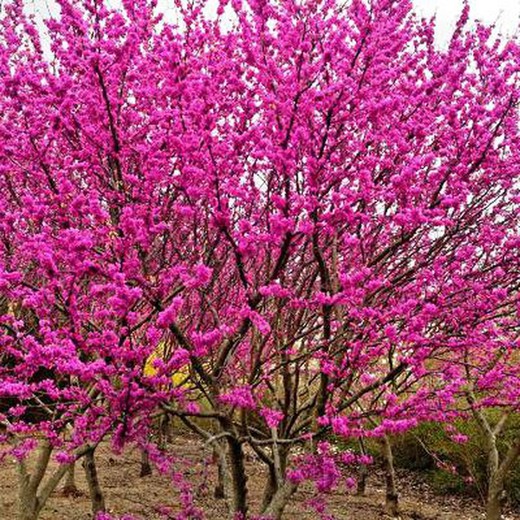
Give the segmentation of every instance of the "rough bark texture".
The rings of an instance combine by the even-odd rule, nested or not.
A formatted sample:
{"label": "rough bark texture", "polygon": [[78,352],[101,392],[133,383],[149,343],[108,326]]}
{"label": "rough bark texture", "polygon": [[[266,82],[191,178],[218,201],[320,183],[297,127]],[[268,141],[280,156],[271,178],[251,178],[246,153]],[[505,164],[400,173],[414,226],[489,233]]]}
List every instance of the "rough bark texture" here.
{"label": "rough bark texture", "polygon": [[[42,446],[40,451],[33,474],[29,474],[23,460],[18,464],[19,472],[18,512],[18,520],[36,520],[42,507],[37,495],[38,490],[41,480],[40,474],[46,469],[50,455],[50,449],[46,446]],[[49,449],[49,458],[44,454]]]}
{"label": "rough bark texture", "polygon": [[88,484],[92,507],[93,516],[95,517],[97,513],[105,511],[105,502],[98,478],[94,454],[95,450],[91,448],[85,455],[83,466],[85,470],[86,479]]}

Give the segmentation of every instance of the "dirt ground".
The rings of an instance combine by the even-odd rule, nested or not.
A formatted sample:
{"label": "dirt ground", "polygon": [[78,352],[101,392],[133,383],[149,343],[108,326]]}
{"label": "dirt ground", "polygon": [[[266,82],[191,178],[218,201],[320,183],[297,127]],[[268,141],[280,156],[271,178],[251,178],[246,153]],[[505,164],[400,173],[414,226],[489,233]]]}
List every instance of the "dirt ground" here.
{"label": "dirt ground", "polygon": [[[127,513],[143,520],[163,519],[160,513],[162,505],[178,510],[179,494],[167,479],[156,472],[144,478],[139,478],[140,456],[137,450],[129,450],[119,457],[114,456],[103,446],[98,455],[98,469],[109,512],[120,515]],[[477,520],[483,518],[481,506],[472,500],[455,497],[441,497],[433,494],[426,484],[413,474],[403,472],[400,476],[402,520]],[[195,438],[183,436],[174,439],[172,449],[177,455],[193,462],[185,476],[198,487],[198,503],[206,511],[208,520],[225,519],[224,502],[213,499],[214,469],[199,462],[202,448],[200,442]],[[329,496],[329,512],[336,520],[376,520],[388,518],[383,513],[384,490],[381,477],[376,474],[369,478],[366,497],[358,497],[341,490]],[[50,499],[41,515],[41,520],[91,520],[90,505],[82,468],[77,467],[77,484],[80,491],[79,496],[65,496],[59,488]],[[16,520],[16,491],[17,477],[15,464],[5,462],[0,468],[0,520]],[[305,503],[312,497],[312,489],[303,487],[296,495],[286,510],[285,519],[290,520],[315,520],[317,515]],[[254,510],[261,498],[262,488],[262,469],[249,462],[250,473],[249,490]],[[504,520],[520,520],[520,514],[507,513]]]}

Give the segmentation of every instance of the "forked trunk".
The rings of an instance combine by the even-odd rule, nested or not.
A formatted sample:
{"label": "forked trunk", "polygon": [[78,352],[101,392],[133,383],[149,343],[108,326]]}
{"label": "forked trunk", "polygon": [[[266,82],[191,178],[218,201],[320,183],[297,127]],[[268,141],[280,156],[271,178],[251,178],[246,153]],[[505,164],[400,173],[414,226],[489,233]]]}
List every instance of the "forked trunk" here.
{"label": "forked trunk", "polygon": [[51,445],[46,441],[42,441],[39,450],[34,466],[30,472],[24,460],[18,462],[19,478],[18,505],[18,520],[37,520],[41,511],[51,494],[56,488],[68,469],[70,465],[64,465],[57,468],[48,476],[47,481],[43,483],[44,477],[46,476],[52,451]]}
{"label": "forked trunk", "polygon": [[19,491],[19,495],[18,520],[37,520],[41,509],[41,506],[35,492],[28,487],[21,486]]}
{"label": "forked trunk", "polygon": [[281,520],[285,508],[291,497],[297,489],[297,484],[286,480],[278,489],[272,498],[271,501],[267,507],[263,512],[264,517],[274,520]]}

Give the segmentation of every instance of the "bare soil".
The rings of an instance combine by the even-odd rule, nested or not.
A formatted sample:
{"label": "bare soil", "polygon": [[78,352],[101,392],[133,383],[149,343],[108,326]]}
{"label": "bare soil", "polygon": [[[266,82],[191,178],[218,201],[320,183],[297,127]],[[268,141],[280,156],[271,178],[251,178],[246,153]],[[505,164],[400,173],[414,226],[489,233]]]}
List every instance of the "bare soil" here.
{"label": "bare soil", "polygon": [[[159,512],[165,506],[174,510],[179,510],[179,493],[168,479],[154,471],[152,475],[143,478],[139,477],[140,465],[140,454],[136,449],[128,450],[119,456],[115,456],[103,445],[97,455],[99,477],[104,491],[109,512],[119,515],[130,514],[142,520],[165,519]],[[482,507],[477,501],[465,498],[435,495],[418,475],[408,472],[399,472],[400,490],[401,520],[477,520],[483,518]],[[201,461],[204,450],[199,440],[190,436],[183,435],[175,438],[171,450],[178,456],[191,462],[184,476],[197,487],[197,502],[207,513],[207,518],[211,520],[225,519],[224,501],[213,499],[213,492],[216,475],[214,467]],[[329,512],[336,520],[378,520],[388,518],[383,512],[384,490],[382,477],[375,472],[369,479],[366,496],[359,497],[340,489],[328,496]],[[65,496],[60,487],[50,499],[41,515],[41,520],[91,520],[90,503],[82,468],[78,465],[76,479],[80,493],[76,496]],[[5,462],[0,468],[0,520],[16,520],[17,475],[15,463]],[[310,486],[299,490],[286,510],[285,519],[290,520],[314,520],[318,517],[306,502],[314,495]],[[263,478],[262,469],[251,460],[248,469],[250,473],[249,490],[253,511],[261,499]],[[504,520],[520,520],[520,514],[511,512],[506,515]]]}

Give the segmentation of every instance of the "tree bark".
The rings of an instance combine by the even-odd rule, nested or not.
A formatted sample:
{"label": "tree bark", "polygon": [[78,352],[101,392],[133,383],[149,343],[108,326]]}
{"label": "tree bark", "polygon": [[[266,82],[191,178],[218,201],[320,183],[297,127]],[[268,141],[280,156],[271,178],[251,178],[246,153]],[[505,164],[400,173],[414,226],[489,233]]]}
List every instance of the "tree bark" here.
{"label": "tree bark", "polygon": [[144,449],[141,449],[141,454],[140,473],[140,477],[145,477],[152,474],[152,468],[151,466],[148,452]]}
{"label": "tree bark", "polygon": [[[45,505],[49,497],[56,488],[70,467],[70,464],[61,465],[54,470],[49,476],[44,483],[42,482],[47,472],[52,451],[52,447],[47,441],[42,441],[39,452],[33,471],[30,474],[24,460],[20,461],[18,465],[19,474],[18,517],[19,520],[37,520],[41,511]],[[85,447],[76,450],[76,457],[79,458],[83,456],[85,452]]]}
{"label": "tree bark", "polygon": [[76,485],[75,478],[75,463],[72,463],[67,470],[65,477],[65,483],[62,491],[65,496],[78,496],[80,493]]}
{"label": "tree bark", "polygon": [[214,490],[214,497],[217,499],[225,499],[228,507],[228,511],[232,511],[232,507],[230,498],[232,494],[231,478],[231,474],[228,463],[226,449],[226,444],[217,439],[213,441],[213,457],[217,464],[217,483]]}
{"label": "tree bark", "polygon": [[18,463],[19,476],[18,509],[18,516],[19,520],[36,520],[42,507],[42,504],[38,496],[38,489],[48,466],[52,449],[47,442],[43,442],[39,447],[39,451],[33,473],[29,473],[24,460]]}
{"label": "tree bark", "polygon": [[91,500],[93,517],[95,517],[97,513],[105,511],[105,501],[98,478],[98,477],[94,454],[95,450],[94,448],[87,451],[83,463]]}
{"label": "tree bark", "polygon": [[274,520],[281,520],[285,507],[291,497],[297,489],[297,484],[289,481],[285,481],[282,486],[279,487],[267,508],[263,511],[262,516]]}
{"label": "tree bark", "polygon": [[35,492],[31,489],[29,485],[22,485],[20,486],[18,498],[19,499],[18,510],[18,520],[37,520],[39,513],[41,509],[41,505]]}
{"label": "tree bark", "polygon": [[[368,469],[366,464],[360,464],[358,472],[357,484],[356,489],[356,495],[360,496],[364,496],[366,492],[366,485],[368,477]],[[361,438],[359,444],[362,455],[366,455],[365,447]]]}
{"label": "tree bark", "polygon": [[245,470],[243,446],[235,437],[227,436],[230,461],[231,485],[231,518],[235,518],[237,514],[247,518],[247,478]]}
{"label": "tree bark", "polygon": [[171,444],[173,441],[171,423],[171,419],[168,414],[164,414],[160,419],[159,430],[159,445],[161,449],[166,449],[168,444]]}
{"label": "tree bark", "polygon": [[364,496],[366,492],[366,484],[368,476],[368,470],[365,464],[361,464],[358,471],[358,474],[356,490],[356,495],[360,496]]}
{"label": "tree bark", "polygon": [[213,460],[217,465],[217,482],[214,489],[214,498],[219,500],[227,498],[226,491],[226,487],[228,487],[226,481],[227,469],[225,457],[225,449],[220,445],[220,441],[214,441],[218,444],[213,444]]}
{"label": "tree bark", "polygon": [[502,516],[502,505],[500,497],[503,491],[503,483],[499,482],[498,474],[499,470],[499,455],[496,443],[496,437],[490,428],[484,433],[487,433],[488,453],[488,489],[486,507],[486,520],[500,520]]}
{"label": "tree bark", "polygon": [[383,465],[385,474],[386,491],[385,504],[385,512],[390,516],[395,518],[399,516],[398,492],[397,493],[396,479],[393,458],[392,447],[389,438],[385,435],[382,439],[382,444],[384,461]]}
{"label": "tree bark", "polygon": [[499,481],[495,478],[491,478],[488,493],[486,507],[486,520],[502,520],[502,510],[505,499],[504,483]]}
{"label": "tree bark", "polygon": [[277,485],[275,472],[273,467],[269,467],[268,474],[265,483],[263,494],[261,510],[264,511],[267,509],[277,491]]}
{"label": "tree bark", "polygon": [[509,415],[505,413],[497,424],[493,427],[484,413],[476,404],[476,399],[473,391],[468,390],[466,396],[474,417],[480,427],[483,434],[485,435],[487,452],[487,466],[488,486],[486,504],[486,520],[500,520],[502,517],[502,508],[505,496],[504,489],[504,484],[505,478],[511,466],[518,457],[520,450],[520,440],[515,443],[508,451],[503,461],[500,463],[500,456],[497,445],[497,437],[502,431]]}

